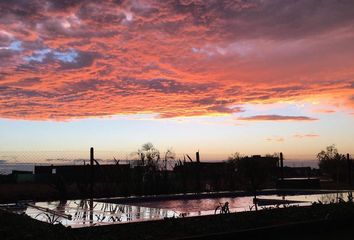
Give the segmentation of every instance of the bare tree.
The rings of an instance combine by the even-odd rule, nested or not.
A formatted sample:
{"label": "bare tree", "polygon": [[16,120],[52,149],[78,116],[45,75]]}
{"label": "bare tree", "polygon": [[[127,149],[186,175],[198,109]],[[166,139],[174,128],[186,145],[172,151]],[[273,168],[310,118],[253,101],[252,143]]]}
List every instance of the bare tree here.
{"label": "bare tree", "polygon": [[176,156],[176,155],[172,148],[168,148],[170,149],[167,149],[164,155],[164,160],[163,158],[164,164],[163,169],[166,170],[167,170],[167,164],[170,160],[171,161],[175,160]]}
{"label": "bare tree", "polygon": [[141,165],[146,166],[155,170],[157,170],[159,165],[160,158],[160,154],[159,150],[154,147],[152,143],[146,143],[142,145],[142,147],[138,150],[137,154],[138,153],[141,163]]}
{"label": "bare tree", "polygon": [[338,150],[334,144],[333,145],[327,146],[325,150],[323,150],[317,154],[317,158],[319,161],[319,167],[322,173],[329,176],[330,177],[337,182],[345,180],[346,161],[345,155],[343,154],[338,153]]}
{"label": "bare tree", "polygon": [[160,167],[160,151],[154,147],[155,146],[151,143],[146,143],[141,146],[141,147],[137,152],[140,162],[142,173],[141,171],[142,176],[141,183],[143,188],[143,192],[149,194],[155,193],[159,190],[158,189],[157,183],[159,182],[159,171],[158,171]]}

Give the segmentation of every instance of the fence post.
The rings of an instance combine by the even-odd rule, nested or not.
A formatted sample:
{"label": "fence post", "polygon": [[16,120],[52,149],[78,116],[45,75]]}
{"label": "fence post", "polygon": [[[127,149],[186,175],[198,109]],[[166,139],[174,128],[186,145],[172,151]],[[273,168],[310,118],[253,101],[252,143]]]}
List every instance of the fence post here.
{"label": "fence post", "polygon": [[201,177],[202,173],[201,172],[202,169],[200,164],[200,160],[199,149],[196,153],[196,162],[197,164],[195,166],[197,170],[197,191],[200,192],[201,192],[202,188]]}
{"label": "fence post", "polygon": [[94,149],[92,146],[90,149],[90,197],[93,198],[94,192]]}
{"label": "fence post", "polygon": [[348,182],[350,188],[352,185],[352,162],[350,158],[349,153],[347,153],[347,159],[348,175]]}

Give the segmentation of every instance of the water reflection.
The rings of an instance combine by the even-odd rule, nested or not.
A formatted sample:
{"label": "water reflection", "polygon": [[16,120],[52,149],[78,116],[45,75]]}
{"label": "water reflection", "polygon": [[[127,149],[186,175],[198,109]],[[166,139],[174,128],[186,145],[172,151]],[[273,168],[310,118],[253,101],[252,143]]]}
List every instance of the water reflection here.
{"label": "water reflection", "polygon": [[91,199],[85,200],[64,201],[48,202],[27,203],[21,207],[13,205],[1,206],[4,208],[18,214],[25,214],[35,219],[53,224],[57,224],[59,223],[65,226],[76,227],[80,227],[100,225],[125,222],[140,221],[177,217],[179,213],[172,210],[119,204],[97,202]]}
{"label": "water reflection", "polygon": [[[253,197],[248,196],[244,197],[222,198],[189,199],[187,200],[177,200],[149,201],[136,203],[139,206],[102,202],[98,202],[92,199],[74,200],[67,200],[48,202],[43,202],[2,205],[0,207],[18,214],[25,214],[35,219],[53,224],[61,224],[72,227],[82,227],[109,224],[152,220],[168,218],[196,216],[214,214],[216,207],[223,203],[228,202],[229,206],[231,212],[237,212],[254,210],[253,203]],[[315,202],[326,204],[343,201],[348,201],[351,195],[345,192],[338,193],[303,195],[291,195],[283,196],[276,195],[260,196],[257,198],[265,204],[263,206],[259,205],[264,209],[276,207],[286,207],[291,205],[302,206],[310,205]]]}
{"label": "water reflection", "polygon": [[[254,211],[253,197],[249,196],[244,197],[216,198],[195,199],[181,200],[171,200],[153,201],[139,202],[139,206],[174,210],[185,214],[183,215],[193,216],[210,214],[214,213],[216,207],[222,203],[229,202],[229,207],[231,212]],[[312,203],[320,201],[325,204],[341,201],[348,201],[348,192],[338,192],[340,193],[322,194],[300,195],[271,195],[263,196],[261,195],[257,197],[259,201],[263,203],[262,205],[266,207],[277,207],[300,206],[312,205]]]}

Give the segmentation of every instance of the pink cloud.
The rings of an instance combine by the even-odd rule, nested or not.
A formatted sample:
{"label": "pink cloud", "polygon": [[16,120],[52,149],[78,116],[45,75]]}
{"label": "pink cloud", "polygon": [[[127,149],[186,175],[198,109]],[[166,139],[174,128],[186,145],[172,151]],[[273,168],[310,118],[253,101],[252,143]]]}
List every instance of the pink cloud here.
{"label": "pink cloud", "polygon": [[322,113],[331,114],[337,112],[335,110],[331,109],[319,109],[315,110],[315,112]]}
{"label": "pink cloud", "polygon": [[[67,1],[15,1],[0,2],[0,118],[38,119],[65,119],[122,114],[155,113],[161,117],[231,114],[242,111],[242,106],[247,103],[272,103],[289,100],[293,101],[322,98],[345,102],[347,108],[354,108],[351,99],[354,93],[352,60],[354,56],[352,44],[354,40],[353,17],[354,3],[349,1],[317,3],[311,0],[304,0],[288,3],[279,0],[258,2],[225,1],[103,1],[99,3],[85,0]],[[317,119],[304,116],[259,116],[244,117],[239,120],[310,121]],[[16,42],[21,44],[21,48],[14,46]]]}
{"label": "pink cloud", "polygon": [[269,137],[265,139],[267,140],[265,141],[274,142],[283,142],[286,140],[282,137]]}
{"label": "pink cloud", "polygon": [[314,118],[313,118],[305,116],[292,116],[274,115],[254,115],[256,116],[240,117],[239,116],[238,120],[247,121],[314,121],[318,119]]}
{"label": "pink cloud", "polygon": [[299,139],[306,138],[316,138],[320,136],[317,134],[296,134],[292,136],[295,138],[301,138]]}

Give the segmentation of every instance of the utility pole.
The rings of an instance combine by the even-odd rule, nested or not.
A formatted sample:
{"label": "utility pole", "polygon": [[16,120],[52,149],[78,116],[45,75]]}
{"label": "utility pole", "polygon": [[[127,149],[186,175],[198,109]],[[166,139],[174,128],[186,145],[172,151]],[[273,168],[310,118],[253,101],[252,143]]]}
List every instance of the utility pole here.
{"label": "utility pole", "polygon": [[200,163],[200,160],[199,149],[196,153],[196,162]]}
{"label": "utility pole", "polygon": [[199,193],[202,189],[201,182],[201,173],[202,175],[201,171],[202,169],[200,164],[200,160],[199,149],[196,153],[196,163],[197,163],[195,167],[196,167],[197,171],[197,184],[198,191]]}

